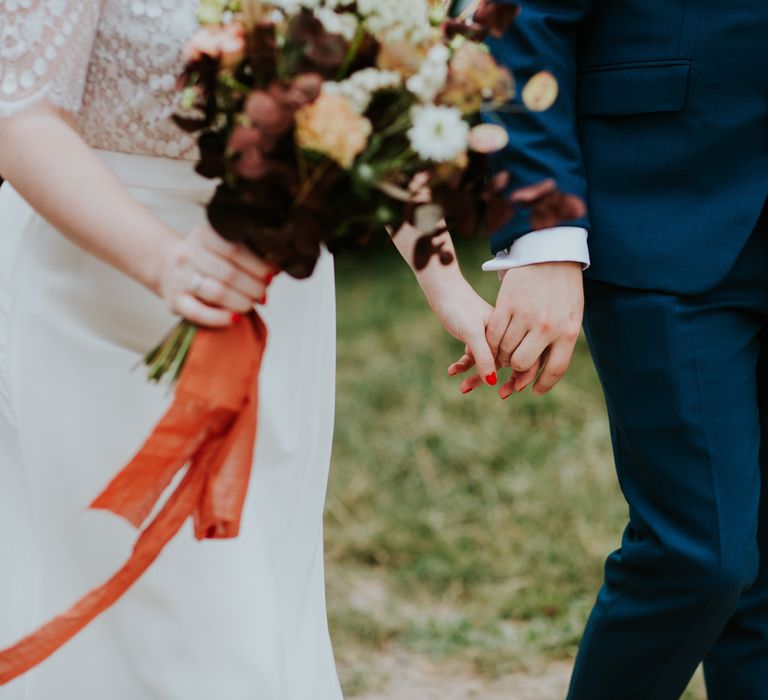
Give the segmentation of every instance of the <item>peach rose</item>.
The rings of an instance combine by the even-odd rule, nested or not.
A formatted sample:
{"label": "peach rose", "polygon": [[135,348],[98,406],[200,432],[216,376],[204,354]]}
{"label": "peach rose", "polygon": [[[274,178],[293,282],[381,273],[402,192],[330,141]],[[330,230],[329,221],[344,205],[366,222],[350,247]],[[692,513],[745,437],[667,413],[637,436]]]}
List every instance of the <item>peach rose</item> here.
{"label": "peach rose", "polygon": [[372,123],[358,113],[347,98],[338,94],[322,93],[316,101],[300,109],[296,115],[297,141],[300,147],[327,155],[345,169],[349,169],[357,156],[365,150],[372,131]]}
{"label": "peach rose", "polygon": [[184,58],[188,61],[198,60],[203,56],[207,56],[213,59],[220,59],[223,67],[231,68],[237,65],[243,58],[245,49],[245,40],[242,25],[235,23],[221,26],[212,25],[204,27],[191,37],[184,50]]}

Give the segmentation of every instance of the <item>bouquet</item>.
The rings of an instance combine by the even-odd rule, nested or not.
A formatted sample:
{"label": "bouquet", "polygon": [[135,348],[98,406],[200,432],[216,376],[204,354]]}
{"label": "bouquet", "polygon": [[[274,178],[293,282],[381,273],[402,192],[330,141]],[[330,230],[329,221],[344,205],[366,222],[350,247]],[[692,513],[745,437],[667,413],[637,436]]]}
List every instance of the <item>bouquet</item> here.
{"label": "bouquet", "polygon": [[[466,237],[502,226],[519,202],[533,207],[541,226],[580,215],[583,204],[547,182],[510,194],[506,176],[487,177],[487,155],[507,145],[507,130],[493,123],[493,110],[503,109],[515,94],[514,76],[496,63],[481,41],[489,34],[502,34],[518,13],[514,3],[475,2],[474,12],[450,19],[442,3],[414,0],[201,0],[197,14],[202,27],[185,48],[186,65],[179,81],[183,112],[174,118],[181,128],[198,135],[200,153],[197,171],[219,183],[206,211],[212,227],[227,239],[241,243],[285,273],[301,279],[311,274],[324,245],[334,251],[349,243],[364,242],[377,231],[409,224],[423,233],[415,252],[415,267],[422,268],[435,256],[447,264],[451,257],[434,239],[447,228]],[[0,685],[42,662],[116,601],[141,576],[190,517],[198,539],[236,537],[248,484],[256,435],[259,372],[268,332],[255,311],[246,322],[216,332],[183,322],[146,359],[151,380],[178,380],[171,407],[136,455],[91,505],[121,515],[141,531],[130,559],[108,582],[87,594],[69,610],[0,654]],[[528,82],[521,96],[529,109],[546,110],[558,96],[555,77],[542,71]],[[175,489],[158,509],[158,503],[178,472],[187,468]]]}
{"label": "bouquet", "polygon": [[[502,34],[520,10],[512,3],[475,2],[475,13],[451,19],[443,2],[424,0],[202,0],[197,13],[202,26],[185,48],[186,66],[179,82],[184,110],[174,119],[181,128],[197,135],[200,155],[196,171],[219,183],[206,211],[210,224],[221,236],[246,246],[277,269],[299,279],[311,275],[324,244],[334,253],[346,245],[368,241],[376,232],[411,224],[423,234],[415,249],[415,266],[422,269],[434,255],[449,263],[451,257],[433,241],[448,228],[458,235],[471,236],[500,228],[512,215],[521,195],[507,193],[508,176],[488,177],[488,155],[507,146],[507,129],[488,121],[515,96],[515,81],[508,70],[498,65],[482,42],[489,34]],[[146,359],[151,380],[178,378],[196,328],[184,322]],[[528,109],[545,110],[557,99],[558,85],[551,73],[541,71],[528,82],[521,97]],[[531,193],[562,220],[579,201],[560,194],[551,182]]]}

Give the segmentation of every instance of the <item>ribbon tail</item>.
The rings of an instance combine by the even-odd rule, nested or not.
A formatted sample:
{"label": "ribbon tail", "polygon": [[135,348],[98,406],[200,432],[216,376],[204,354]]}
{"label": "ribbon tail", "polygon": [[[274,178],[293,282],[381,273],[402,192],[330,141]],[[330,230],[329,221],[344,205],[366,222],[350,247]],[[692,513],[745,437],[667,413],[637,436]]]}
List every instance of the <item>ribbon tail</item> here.
{"label": "ribbon tail", "polygon": [[227,421],[232,419],[231,414],[201,405],[193,398],[179,392],[170,408],[137,454],[113,479],[105,489],[91,504],[91,509],[104,509],[124,518],[138,529],[149,515],[175,475],[184,467],[209,436],[226,428]]}
{"label": "ribbon tail", "polygon": [[124,594],[146,571],[195,510],[205,488],[212,456],[221,445],[222,439],[207,444],[196,457],[183,479],[155,518],[139,536],[130,559],[106,583],[90,592],[68,610],[12,646],[0,651],[0,685],[6,684],[44,661],[76,635],[94,619],[118,601]]}
{"label": "ribbon tail", "polygon": [[155,517],[139,536],[129,560],[106,583],[87,594],[65,613],[55,618],[12,646],[0,651],[0,685],[6,684],[44,661],[120,598],[147,570],[189,517],[194,517],[198,536],[203,526],[208,536],[230,536],[238,530],[251,465],[258,399],[247,395],[256,384],[266,339],[266,329],[260,318],[252,313],[251,322],[220,332],[199,329],[194,341],[171,408],[132,462],[124,468],[93,504],[93,508],[106,508],[124,517],[138,527],[144,522],[176,473],[188,462],[190,466],[181,481]]}

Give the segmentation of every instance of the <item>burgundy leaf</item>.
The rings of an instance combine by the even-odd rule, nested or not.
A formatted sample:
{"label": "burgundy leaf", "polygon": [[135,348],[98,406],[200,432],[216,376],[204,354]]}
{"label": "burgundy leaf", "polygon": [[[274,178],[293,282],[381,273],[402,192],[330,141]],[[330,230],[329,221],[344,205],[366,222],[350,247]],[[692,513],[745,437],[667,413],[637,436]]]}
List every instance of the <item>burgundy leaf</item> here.
{"label": "burgundy leaf", "polygon": [[530,210],[530,223],[534,229],[548,228],[559,225],[563,222],[580,218],[586,215],[586,206],[583,200],[577,196],[561,192],[553,179],[549,179],[517,190],[510,197],[512,203],[524,206]]}

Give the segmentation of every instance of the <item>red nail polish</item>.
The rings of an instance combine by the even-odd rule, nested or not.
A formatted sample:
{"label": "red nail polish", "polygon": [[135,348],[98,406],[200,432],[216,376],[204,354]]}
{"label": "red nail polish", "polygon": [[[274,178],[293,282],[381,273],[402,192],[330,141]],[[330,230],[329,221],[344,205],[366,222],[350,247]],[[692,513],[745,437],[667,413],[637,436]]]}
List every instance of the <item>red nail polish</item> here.
{"label": "red nail polish", "polygon": [[231,316],[231,319],[234,324],[238,324],[241,320],[242,318],[241,314],[237,313],[233,313]]}
{"label": "red nail polish", "polygon": [[486,383],[491,386],[495,386],[497,383],[497,375],[495,372],[488,374],[485,378]]}
{"label": "red nail polish", "polygon": [[259,301],[258,303],[261,305],[262,305],[266,304],[267,300],[267,294],[265,293]]}
{"label": "red nail polish", "polygon": [[462,389],[462,393],[465,394],[466,394],[470,393],[473,389],[473,387],[466,389]]}
{"label": "red nail polish", "polygon": [[273,271],[269,271],[266,275],[264,279],[264,284],[268,286],[270,285],[276,275],[277,274]]}

